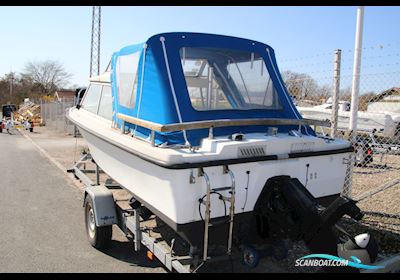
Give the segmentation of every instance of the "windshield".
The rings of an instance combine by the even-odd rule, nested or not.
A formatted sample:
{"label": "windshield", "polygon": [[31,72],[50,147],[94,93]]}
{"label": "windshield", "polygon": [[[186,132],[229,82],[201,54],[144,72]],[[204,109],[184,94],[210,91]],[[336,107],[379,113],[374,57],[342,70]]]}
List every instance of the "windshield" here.
{"label": "windshield", "polygon": [[180,49],[181,62],[192,106],[196,110],[213,110],[236,109],[244,110],[253,109],[268,109],[276,110],[281,108],[275,88],[267,70],[264,61],[261,56],[253,52],[241,51],[229,49],[215,48],[189,48],[185,47]]}

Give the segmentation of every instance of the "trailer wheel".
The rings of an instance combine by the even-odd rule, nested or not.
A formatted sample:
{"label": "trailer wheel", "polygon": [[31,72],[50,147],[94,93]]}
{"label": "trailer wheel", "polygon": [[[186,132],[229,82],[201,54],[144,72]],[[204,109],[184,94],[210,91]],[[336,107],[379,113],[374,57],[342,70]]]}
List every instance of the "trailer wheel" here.
{"label": "trailer wheel", "polygon": [[107,248],[111,244],[112,232],[112,225],[100,227],[96,226],[95,219],[95,213],[93,205],[93,201],[88,194],[85,199],[85,224],[87,236],[89,241],[92,246],[99,250]]}
{"label": "trailer wheel", "polygon": [[242,247],[243,257],[243,262],[248,266],[252,268],[254,268],[258,265],[260,258],[259,254],[257,250],[251,246],[247,245],[245,245]]}

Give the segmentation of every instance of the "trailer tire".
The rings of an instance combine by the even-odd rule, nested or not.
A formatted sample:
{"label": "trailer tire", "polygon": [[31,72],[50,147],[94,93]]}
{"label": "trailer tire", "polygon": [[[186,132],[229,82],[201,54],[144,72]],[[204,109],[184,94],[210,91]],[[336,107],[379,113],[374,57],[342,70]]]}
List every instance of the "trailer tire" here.
{"label": "trailer tire", "polygon": [[255,268],[258,264],[260,260],[260,255],[258,251],[253,247],[249,245],[245,245],[242,247],[243,259],[244,264],[251,268]]}
{"label": "trailer tire", "polygon": [[93,201],[88,194],[85,199],[84,215],[86,232],[90,244],[94,247],[99,250],[108,248],[111,244],[112,234],[112,225],[100,227],[96,226],[95,219],[95,213],[93,205]]}

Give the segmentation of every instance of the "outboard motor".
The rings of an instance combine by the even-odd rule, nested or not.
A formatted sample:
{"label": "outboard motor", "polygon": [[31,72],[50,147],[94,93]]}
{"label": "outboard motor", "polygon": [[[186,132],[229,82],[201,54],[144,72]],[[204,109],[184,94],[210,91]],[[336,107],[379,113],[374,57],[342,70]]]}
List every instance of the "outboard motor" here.
{"label": "outboard motor", "polygon": [[[360,209],[356,205],[356,201],[343,196],[339,197],[326,208],[319,204],[315,198],[301,183],[297,178],[292,178],[289,176],[276,176],[268,180],[254,208],[257,231],[260,237],[266,239],[283,239],[288,238],[292,240],[303,240],[312,252],[315,253],[338,255],[340,250],[340,257],[346,258],[351,256],[360,257],[359,259],[368,263],[375,261],[377,250],[377,245],[371,235],[360,235],[346,243],[338,247],[339,237],[333,229],[336,223],[346,214],[356,220],[360,220],[363,216]],[[358,272],[358,270],[350,267],[341,268],[327,267],[327,270],[333,272]]]}

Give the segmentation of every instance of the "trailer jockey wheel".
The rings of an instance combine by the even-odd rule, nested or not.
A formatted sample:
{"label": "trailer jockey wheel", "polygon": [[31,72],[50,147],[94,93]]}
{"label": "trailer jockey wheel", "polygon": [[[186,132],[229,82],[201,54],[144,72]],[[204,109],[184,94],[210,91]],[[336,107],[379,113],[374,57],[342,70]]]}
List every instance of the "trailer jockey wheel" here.
{"label": "trailer jockey wheel", "polygon": [[254,268],[258,265],[260,258],[258,251],[253,247],[248,245],[244,245],[242,246],[243,258],[244,264],[252,268]]}
{"label": "trailer jockey wheel", "polygon": [[100,227],[96,226],[95,217],[95,213],[93,205],[93,201],[88,194],[85,199],[85,223],[87,235],[89,241],[92,246],[99,250],[107,248],[111,244],[112,232],[112,225]]}

